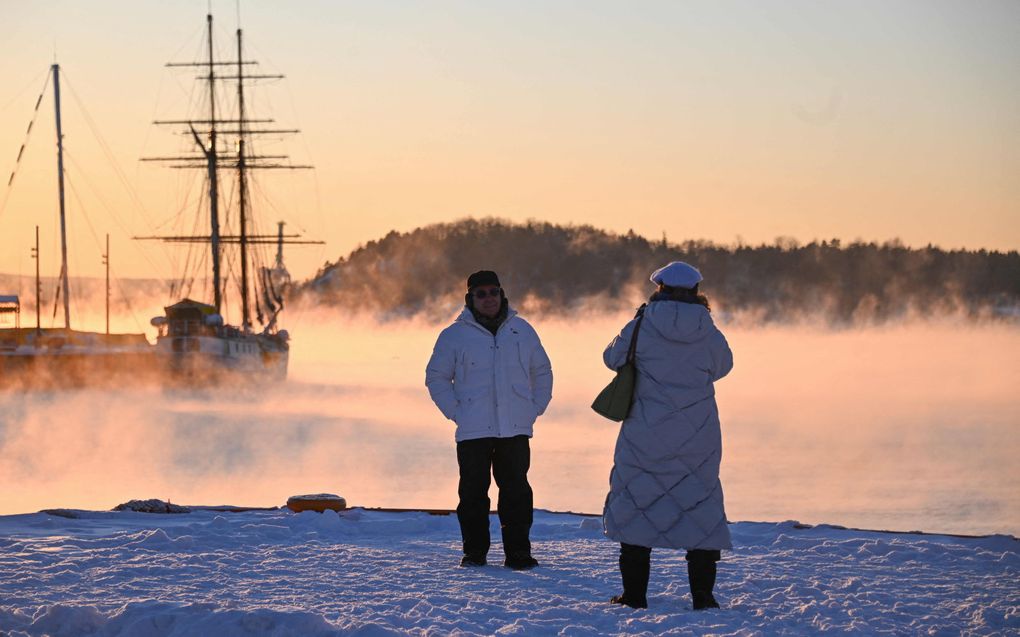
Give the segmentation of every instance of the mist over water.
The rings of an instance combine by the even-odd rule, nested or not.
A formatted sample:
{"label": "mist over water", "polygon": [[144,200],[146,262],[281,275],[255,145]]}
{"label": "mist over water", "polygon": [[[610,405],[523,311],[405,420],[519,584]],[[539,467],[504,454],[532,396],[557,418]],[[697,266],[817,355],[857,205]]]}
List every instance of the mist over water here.
{"label": "mist over water", "polygon": [[[342,494],[355,506],[455,508],[457,475],[452,426],[433,406],[423,385],[425,363],[442,324],[402,321],[383,323],[324,312],[294,311],[285,324],[293,335],[290,381],[270,389],[211,389],[195,392],[142,388],[107,391],[0,393],[0,515],[58,507],[106,509],[129,499],[157,497],[184,504],[281,505],[289,495],[327,491]],[[816,326],[723,326],[735,354],[735,371],[716,385],[724,436],[722,477],[731,520],[787,520],[884,529],[968,533],[1020,533],[1020,359],[1020,330],[1015,326],[946,321],[833,331]],[[619,425],[596,416],[587,405],[612,374],[602,366],[601,351],[629,317],[577,315],[570,319],[532,319],[552,358],[555,378],[553,403],[536,425],[530,473],[537,507],[600,513]]]}

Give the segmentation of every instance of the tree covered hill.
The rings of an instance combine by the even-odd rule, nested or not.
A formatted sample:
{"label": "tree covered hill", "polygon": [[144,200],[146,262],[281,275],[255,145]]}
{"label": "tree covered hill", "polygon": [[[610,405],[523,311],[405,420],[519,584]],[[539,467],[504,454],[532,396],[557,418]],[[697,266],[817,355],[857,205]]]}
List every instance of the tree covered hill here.
{"label": "tree covered hill", "polygon": [[533,311],[561,314],[594,309],[613,311],[637,305],[653,290],[647,276],[656,268],[672,260],[685,260],[699,267],[706,277],[701,290],[710,297],[714,310],[728,316],[778,321],[809,317],[835,322],[877,322],[910,316],[957,313],[976,318],[1015,318],[1020,306],[1020,255],[1017,251],[1001,252],[906,248],[899,242],[842,244],[839,240],[812,242],[803,246],[787,238],[762,246],[724,246],[696,239],[681,242],[651,241],[631,232],[622,236],[587,226],[564,226],[535,221],[521,224],[486,217],[432,225],[401,234],[394,231],[353,251],[349,256],[325,265],[315,277],[291,291],[302,302],[365,310],[391,316],[424,314],[445,316],[463,300],[465,275],[479,269],[496,269],[513,303]]}

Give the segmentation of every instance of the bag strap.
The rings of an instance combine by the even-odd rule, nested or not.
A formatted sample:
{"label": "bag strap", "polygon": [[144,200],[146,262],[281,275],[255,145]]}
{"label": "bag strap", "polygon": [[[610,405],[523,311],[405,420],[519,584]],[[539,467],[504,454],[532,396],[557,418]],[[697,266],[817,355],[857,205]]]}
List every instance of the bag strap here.
{"label": "bag strap", "polygon": [[637,311],[637,321],[634,328],[626,360],[627,363],[633,363],[635,357],[638,335],[642,321],[643,321],[644,313],[647,304],[642,304]]}

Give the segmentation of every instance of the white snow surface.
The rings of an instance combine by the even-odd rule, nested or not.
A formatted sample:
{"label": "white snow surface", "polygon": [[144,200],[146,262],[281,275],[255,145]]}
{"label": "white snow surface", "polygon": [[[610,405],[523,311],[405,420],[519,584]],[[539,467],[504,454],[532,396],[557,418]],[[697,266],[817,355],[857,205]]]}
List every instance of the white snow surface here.
{"label": "white snow surface", "polygon": [[411,512],[349,511],[296,514],[284,510],[229,512],[200,510],[178,515],[76,511],[76,520],[42,513],[0,517],[0,635],[218,635],[548,635],[630,634],[795,635],[821,633],[875,635],[1020,634],[1020,541],[1003,535],[972,538],[849,530],[831,526],[805,528],[793,522],[732,524],[735,549],[720,562],[717,594],[723,609],[694,612],[691,608],[682,551],[653,550],[648,610],[632,610],[606,602],[620,587],[617,565],[618,546],[603,537],[600,518],[537,511],[532,537],[539,568],[521,573],[503,568],[497,518],[492,516],[493,545],[486,568],[460,568],[460,537],[456,516]]}

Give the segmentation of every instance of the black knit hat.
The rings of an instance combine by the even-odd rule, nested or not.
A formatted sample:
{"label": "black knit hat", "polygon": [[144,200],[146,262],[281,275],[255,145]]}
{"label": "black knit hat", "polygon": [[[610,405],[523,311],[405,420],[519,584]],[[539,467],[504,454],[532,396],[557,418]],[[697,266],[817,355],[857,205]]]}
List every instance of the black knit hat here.
{"label": "black knit hat", "polygon": [[467,287],[469,291],[481,285],[491,285],[501,287],[497,274],[495,272],[488,270],[481,270],[470,275],[467,280]]}

